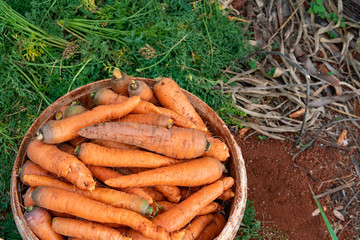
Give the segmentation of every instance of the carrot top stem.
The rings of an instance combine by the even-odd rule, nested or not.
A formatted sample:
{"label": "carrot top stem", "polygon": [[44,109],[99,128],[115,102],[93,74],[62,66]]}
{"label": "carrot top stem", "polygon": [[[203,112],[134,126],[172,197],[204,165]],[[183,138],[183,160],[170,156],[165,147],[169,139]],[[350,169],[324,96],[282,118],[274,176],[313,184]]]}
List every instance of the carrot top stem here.
{"label": "carrot top stem", "polygon": [[139,86],[135,80],[132,80],[130,84],[131,85],[129,85],[131,90],[137,90]]}

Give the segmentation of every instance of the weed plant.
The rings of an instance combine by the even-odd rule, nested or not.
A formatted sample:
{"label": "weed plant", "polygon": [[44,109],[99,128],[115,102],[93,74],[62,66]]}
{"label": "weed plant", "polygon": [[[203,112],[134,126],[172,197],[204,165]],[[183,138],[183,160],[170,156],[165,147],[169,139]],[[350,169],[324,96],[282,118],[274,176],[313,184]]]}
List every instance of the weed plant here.
{"label": "weed plant", "polygon": [[235,108],[230,97],[221,93],[216,86],[226,78],[222,74],[222,69],[241,66],[238,62],[252,50],[248,43],[249,33],[243,31],[243,24],[234,20],[230,21],[221,9],[218,1],[152,0],[111,0],[95,1],[99,5],[93,6],[94,1],[79,0],[26,0],[0,0],[0,134],[1,153],[0,184],[0,239],[21,239],[17,231],[11,214],[9,193],[11,172],[18,148],[24,135],[34,120],[44,109],[61,96],[72,90],[85,84],[110,77],[113,70],[116,66],[130,75],[151,78],[167,76],[176,80],[180,86],[198,96],[219,113],[227,124],[239,125],[235,118],[245,116]]}

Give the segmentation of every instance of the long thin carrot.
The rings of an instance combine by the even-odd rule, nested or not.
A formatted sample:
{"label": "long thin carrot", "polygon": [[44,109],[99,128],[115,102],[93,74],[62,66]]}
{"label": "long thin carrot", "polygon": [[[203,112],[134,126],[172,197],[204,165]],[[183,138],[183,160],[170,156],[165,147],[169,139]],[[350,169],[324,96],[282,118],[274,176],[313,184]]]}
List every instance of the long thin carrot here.
{"label": "long thin carrot", "polygon": [[176,186],[161,185],[157,185],[155,186],[154,186],[156,190],[160,192],[171,202],[172,202],[176,203],[180,201],[181,197],[180,193],[180,189]]}
{"label": "long thin carrot", "polygon": [[220,199],[224,201],[228,200],[234,197],[235,195],[235,193],[230,189],[228,189],[224,191],[223,194],[218,197],[218,199]]}
{"label": "long thin carrot", "polygon": [[102,139],[116,141],[137,146],[172,158],[181,159],[189,159],[198,157],[208,150],[210,146],[204,133],[198,130],[194,129],[181,128],[175,127],[168,129],[161,127],[135,123],[119,122],[107,122],[94,125],[81,129],[78,133],[82,136],[91,139]]}
{"label": "long thin carrot", "polygon": [[205,153],[201,156],[213,157],[216,158],[221,161],[225,161],[230,155],[229,153],[229,149],[226,144],[222,141],[213,137],[209,137],[207,138],[211,145],[211,148],[208,150],[210,151],[203,152]]}
{"label": "long thin carrot", "polygon": [[[198,215],[204,215],[218,211],[223,209],[222,205],[218,204],[220,203],[213,202],[207,205],[198,212]],[[160,207],[161,212],[166,211],[175,206],[176,206],[176,203],[171,202],[167,201],[158,201],[157,204],[161,206]]]}
{"label": "long thin carrot", "polygon": [[86,164],[98,166],[119,167],[145,167],[152,168],[166,166],[182,162],[177,160],[157,154],[146,151],[138,150],[118,149],[105,147],[91,143],[83,143],[76,150],[78,158],[82,160]]}
{"label": "long thin carrot", "polygon": [[95,139],[91,139],[90,143],[91,142],[98,145],[111,148],[125,149],[129,149],[138,150],[141,148],[132,145],[116,142],[108,140]]}
{"label": "long thin carrot", "polygon": [[220,234],[226,223],[226,221],[223,215],[219,213],[215,213],[214,215],[215,219],[209,224],[208,224],[200,234],[197,239],[198,240],[212,240],[214,239]]}
{"label": "long thin carrot", "polygon": [[51,177],[56,178],[56,175],[52,173],[51,173],[32,161],[29,160],[25,162],[25,163],[21,168],[19,176],[20,179],[23,183],[23,176],[26,175],[33,174],[38,175],[47,176]]}
{"label": "long thin carrot", "polygon": [[113,72],[113,75],[111,79],[111,88],[112,88],[114,92],[125,95],[128,95],[128,86],[131,82],[132,81],[132,77],[129,76],[125,73],[116,68]]}
{"label": "long thin carrot", "polygon": [[27,148],[27,157],[35,163],[39,165],[48,171],[63,177],[69,181],[75,184],[75,186],[81,189],[93,190],[95,187],[95,182],[90,171],[85,165],[85,164],[72,155],[64,152],[60,150],[54,145],[46,144],[38,140],[32,140],[29,144]]}
{"label": "long thin carrot", "polygon": [[78,130],[85,127],[95,124],[119,118],[129,113],[139,104],[140,100],[139,96],[135,96],[130,98],[126,101],[121,104],[108,105],[104,106],[98,106],[93,109],[71,117],[59,120],[60,121],[51,120],[41,127],[38,134],[37,139],[41,140],[45,143],[51,143],[51,144],[64,142],[74,138],[78,135]]}
{"label": "long thin carrot", "polygon": [[43,208],[38,207],[34,207],[31,211],[26,211],[24,214],[24,218],[27,224],[27,225],[35,234],[37,236],[42,240],[65,240],[65,238],[53,230],[51,224],[51,217],[47,210]]}
{"label": "long thin carrot", "polygon": [[107,223],[116,223],[128,226],[140,232],[145,236],[152,239],[164,240],[171,239],[182,239],[184,232],[181,231],[170,234],[162,228],[155,225],[150,221],[141,215],[130,210],[125,210],[127,209],[113,207],[90,199],[79,194],[62,189],[44,186],[40,186],[32,193],[32,197],[37,206],[66,213],[89,220]]}
{"label": "long thin carrot", "polygon": [[171,128],[173,124],[173,120],[169,117],[163,114],[149,113],[145,114],[129,114],[120,119],[114,121],[121,122],[131,122],[144,124],[157,126],[164,127],[169,129]]}
{"label": "long thin carrot", "polygon": [[[118,94],[109,89],[105,88],[96,91],[93,97],[96,105],[102,105],[117,104],[125,102],[128,98],[128,97],[121,95]],[[161,113],[159,109],[153,104],[149,102],[141,100],[139,104],[133,109],[132,113]]]}
{"label": "long thin carrot", "polygon": [[51,186],[78,193],[89,198],[106,204],[131,210],[144,215],[148,214],[150,210],[149,202],[146,200],[136,195],[127,193],[109,188],[105,188],[97,187],[93,191],[89,191],[76,188],[69,184],[45,176],[31,175],[24,175],[24,183],[32,187],[45,186]]}
{"label": "long thin carrot", "polygon": [[55,217],[52,222],[52,227],[54,231],[62,235],[67,236],[79,238],[98,240],[130,240],[132,238],[126,237],[116,230],[102,225],[97,223],[69,218]]}
{"label": "long thin carrot", "polygon": [[153,223],[160,226],[164,228],[169,232],[175,231],[180,229],[190,222],[194,217],[198,215],[202,208],[214,201],[217,197],[223,193],[223,191],[231,187],[234,183],[234,179],[230,177],[227,177],[223,179],[216,182],[206,186],[183,201],[179,203],[175,206],[171,208],[167,211],[158,215],[154,218]]}
{"label": "long thin carrot", "polygon": [[206,215],[199,216],[190,222],[190,224],[186,227],[185,232],[185,234],[183,240],[195,240],[209,223],[213,221],[215,218],[213,214],[208,214]]}
{"label": "long thin carrot", "polygon": [[182,186],[199,186],[211,183],[215,181],[221,177],[224,167],[217,159],[213,158],[205,157],[169,166],[163,167],[141,172],[136,174],[128,175],[106,180],[104,184],[114,187],[119,187],[123,188],[128,187],[137,187],[159,185]]}
{"label": "long thin carrot", "polygon": [[130,84],[128,86],[128,95],[131,96],[139,96],[142,100],[150,102],[156,105],[157,104],[158,105],[159,103],[154,94],[153,90],[144,82],[140,80],[132,80]]}
{"label": "long thin carrot", "polygon": [[188,99],[180,87],[175,81],[170,78],[165,78],[155,84],[153,88],[155,94],[160,103],[165,107],[170,109],[181,115],[185,116],[198,126],[206,128],[205,124]]}
{"label": "long thin carrot", "polygon": [[[89,170],[91,171],[94,177],[103,182],[104,182],[108,179],[118,177],[123,175],[111,169],[104,167],[98,166],[88,165]],[[151,204],[153,203],[153,199],[145,190],[141,188],[134,187],[132,188],[126,188],[120,189],[123,191],[129,193],[134,194],[145,199]]]}

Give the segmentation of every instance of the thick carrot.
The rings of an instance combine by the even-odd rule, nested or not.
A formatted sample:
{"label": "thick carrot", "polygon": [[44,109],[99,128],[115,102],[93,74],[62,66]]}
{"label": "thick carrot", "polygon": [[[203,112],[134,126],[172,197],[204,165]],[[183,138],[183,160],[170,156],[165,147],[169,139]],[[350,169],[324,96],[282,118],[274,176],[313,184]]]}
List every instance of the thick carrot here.
{"label": "thick carrot", "polygon": [[34,206],[35,204],[32,198],[31,197],[31,193],[36,189],[33,187],[29,187],[31,188],[28,188],[24,195],[21,197],[23,197],[23,201],[25,208],[27,208],[31,206]]}
{"label": "thick carrot", "polygon": [[84,163],[97,166],[120,167],[145,167],[152,168],[165,166],[180,163],[181,161],[146,151],[138,150],[134,150],[111,148],[105,147],[91,143],[82,143],[76,150],[77,155]]}
{"label": "thick carrot", "polygon": [[126,149],[133,149],[133,150],[137,149],[137,150],[141,148],[132,145],[116,142],[108,140],[93,139],[89,142],[91,142],[98,145],[111,148]]}
{"label": "thick carrot", "polygon": [[212,240],[214,239],[220,234],[226,223],[226,221],[223,215],[219,213],[215,213],[214,215],[215,219],[209,224],[208,224],[200,234],[197,239],[198,240]]}
{"label": "thick carrot", "polygon": [[129,114],[120,119],[114,121],[121,122],[131,122],[143,124],[158,126],[163,127],[170,129],[171,128],[173,124],[173,120],[169,117],[163,114],[152,113],[149,113],[145,114]]}
{"label": "thick carrot", "polygon": [[23,183],[23,176],[32,174],[46,176],[56,178],[56,175],[53,174],[43,168],[37,164],[29,160],[25,162],[25,163],[21,168],[19,176],[20,179]]}
{"label": "thick carrot", "polygon": [[121,122],[106,122],[87,127],[82,129],[77,133],[82,136],[91,139],[102,139],[115,141],[133,145],[173,158],[180,159],[189,159],[198,157],[208,150],[210,146],[204,133],[195,129],[181,128],[175,127],[168,129],[161,127],[135,123]]}
{"label": "thick carrot", "polygon": [[54,231],[61,235],[73,237],[86,239],[101,240],[130,240],[132,238],[126,237],[116,230],[102,225],[97,223],[69,218],[55,217],[52,222],[52,227]]}
{"label": "thick carrot", "polygon": [[213,214],[208,214],[206,215],[198,216],[192,221],[190,223],[186,228],[185,230],[185,234],[183,240],[195,240],[209,223],[213,221],[215,218]]}
{"label": "thick carrot", "polygon": [[119,118],[129,113],[139,104],[140,100],[139,96],[135,96],[130,98],[121,104],[108,105],[104,106],[98,106],[93,109],[71,117],[62,119],[58,121],[51,120],[41,127],[38,133],[37,139],[41,140],[45,143],[51,143],[51,144],[64,142],[74,138],[78,136],[78,130],[85,127],[95,124]]}
{"label": "thick carrot", "polygon": [[[128,97],[121,95],[118,94],[109,89],[104,88],[95,92],[94,96],[94,100],[95,104],[99,106],[99,105],[118,104],[125,102],[128,98]],[[149,102],[145,101],[140,101],[140,102],[137,107],[133,109],[132,113],[161,113],[159,109],[153,104]]]}
{"label": "thick carrot", "polygon": [[27,147],[27,157],[35,163],[39,165],[48,171],[63,177],[74,184],[77,187],[81,189],[92,190],[95,188],[95,182],[89,169],[85,165],[85,164],[72,155],[64,152],[60,150],[54,145],[46,144],[38,140],[32,140]]}
{"label": "thick carrot", "polygon": [[180,87],[175,81],[170,78],[165,78],[158,82],[154,85],[153,90],[156,96],[159,101],[163,106],[172,110],[179,114],[184,116],[191,120],[195,124],[203,128],[207,128],[205,124],[190,102]]}
{"label": "thick carrot", "polygon": [[27,224],[27,225],[35,234],[37,236],[42,240],[65,240],[65,238],[53,230],[51,224],[51,217],[47,210],[43,208],[38,207],[34,207],[31,211],[26,211],[24,214],[24,218]]}
{"label": "thick carrot", "polygon": [[201,156],[213,157],[216,158],[221,161],[225,161],[230,155],[229,153],[229,149],[226,144],[222,141],[213,137],[209,137],[207,138],[211,145],[211,148],[208,150],[210,151],[203,152],[205,153]]}
{"label": "thick carrot", "polygon": [[94,200],[113,206],[127,209],[132,210],[143,215],[147,214],[151,211],[148,201],[136,195],[127,193],[109,188],[96,187],[93,191],[82,190],[71,185],[45,176],[29,175],[24,175],[24,183],[32,187],[45,186],[50,186],[55,187],[66,190],[75,192]]}
{"label": "thick carrot", "polygon": [[180,193],[180,189],[176,186],[161,185],[157,185],[155,186],[154,186],[156,190],[163,194],[170,202],[172,202],[176,203],[180,201],[181,197]]}
{"label": "thick carrot", "polygon": [[231,187],[234,183],[234,179],[230,177],[225,178],[216,182],[206,186],[175,206],[171,208],[167,211],[158,215],[154,218],[153,223],[160,226],[164,228],[169,232],[175,231],[180,229],[190,222],[194,217],[198,215],[202,208],[211,203],[227,189]]}
{"label": "thick carrot", "polygon": [[116,68],[113,72],[113,75],[111,79],[111,88],[112,88],[114,92],[125,95],[128,95],[128,86],[131,82],[132,81],[132,77],[129,76],[125,73]]}
{"label": "thick carrot", "polygon": [[[108,168],[104,167],[89,165],[88,166],[89,170],[91,171],[94,177],[103,182],[104,182],[108,179],[118,177],[123,175],[121,174]],[[123,191],[129,193],[134,194],[145,199],[151,204],[153,203],[153,199],[145,190],[141,188],[134,187],[132,188],[126,188],[120,189]]]}
{"label": "thick carrot", "polygon": [[36,205],[45,208],[62,212],[65,212],[84,219],[106,223],[116,223],[128,226],[140,232],[145,236],[152,239],[164,240],[169,239],[182,239],[184,232],[181,231],[170,234],[162,228],[155,225],[149,220],[139,214],[132,211],[121,208],[117,208],[109,205],[92,200],[79,194],[62,189],[44,186],[40,186],[32,193],[32,197]]}
{"label": "thick carrot", "polygon": [[130,84],[128,86],[128,95],[131,96],[139,96],[142,100],[150,102],[156,105],[160,104],[159,103],[155,96],[153,91],[145,82],[138,80],[132,80]]}

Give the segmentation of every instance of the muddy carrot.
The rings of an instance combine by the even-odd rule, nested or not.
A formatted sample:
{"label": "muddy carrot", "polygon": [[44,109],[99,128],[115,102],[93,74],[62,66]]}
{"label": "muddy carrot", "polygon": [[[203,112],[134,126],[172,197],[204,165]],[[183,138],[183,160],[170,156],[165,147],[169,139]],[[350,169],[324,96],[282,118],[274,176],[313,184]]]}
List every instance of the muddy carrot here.
{"label": "muddy carrot", "polygon": [[114,187],[119,187],[123,188],[128,187],[137,187],[159,185],[182,186],[199,186],[211,183],[215,181],[221,177],[224,167],[217,159],[213,158],[205,157],[169,166],[163,167],[141,172],[136,174],[128,175],[106,180],[104,184]]}
{"label": "muddy carrot", "polygon": [[33,206],[36,204],[32,201],[34,200],[31,197],[31,193],[37,188],[31,187],[29,188],[28,188],[24,195],[21,197],[23,197],[23,201],[25,208],[27,208],[31,206]]}
{"label": "muddy carrot", "polygon": [[34,207],[31,211],[26,211],[24,214],[24,218],[27,224],[27,225],[35,234],[37,236],[42,240],[65,240],[65,238],[53,230],[51,224],[51,217],[47,210],[43,208],[38,207]]}
{"label": "muddy carrot", "polygon": [[186,228],[185,230],[185,234],[183,240],[194,240],[198,237],[208,224],[210,224],[215,218],[213,214],[206,214],[208,215],[204,215],[196,217]]}
{"label": "muddy carrot", "polygon": [[129,76],[125,73],[116,68],[113,72],[113,75],[111,79],[111,87],[114,92],[117,93],[125,95],[128,95],[128,86],[131,82],[133,78]]}
{"label": "muddy carrot", "polygon": [[182,161],[174,159],[157,154],[146,151],[138,150],[118,149],[105,147],[91,143],[82,143],[76,150],[77,155],[84,163],[97,166],[120,167],[145,167],[152,168],[170,165],[175,164],[183,162]]}
{"label": "muddy carrot", "polygon": [[161,127],[135,123],[119,122],[107,122],[94,125],[81,129],[78,133],[82,136],[91,139],[102,139],[115,141],[133,145],[173,158],[180,159],[189,159],[198,157],[208,150],[210,146],[204,133],[195,129],[181,128],[175,127],[168,129]]}
{"label": "muddy carrot", "polygon": [[93,190],[95,187],[95,182],[89,170],[84,163],[72,155],[64,152],[60,150],[54,145],[46,144],[38,140],[32,140],[29,144],[27,148],[27,155],[30,160],[44,168],[46,170],[64,178],[73,183],[77,187],[81,189]]}
{"label": "muddy carrot", "polygon": [[210,147],[209,151],[204,152],[203,157],[207,156],[208,157],[212,157],[216,158],[221,161],[225,161],[230,155],[229,153],[229,149],[226,144],[222,141],[213,137],[208,137],[207,139],[210,143],[211,147]]}
{"label": "muddy carrot", "polygon": [[[88,166],[89,170],[91,171],[94,177],[103,182],[104,182],[108,179],[118,177],[123,175],[111,169],[104,167],[89,165]],[[121,189],[122,191],[136,195],[145,199],[151,204],[153,203],[153,199],[145,190],[141,188],[134,187],[132,188],[125,188]]]}
{"label": "muddy carrot", "polygon": [[179,114],[184,116],[191,120],[193,123],[201,127],[206,128],[206,126],[202,119],[196,111],[193,106],[180,87],[175,81],[170,78],[165,78],[160,81],[154,85],[153,90],[157,98],[161,104],[165,107],[174,111]]}
{"label": "muddy carrot", "polygon": [[[95,92],[94,96],[94,100],[95,104],[99,106],[100,105],[119,104],[125,102],[128,98],[128,97],[121,95],[118,94],[109,89],[104,88]],[[149,102],[145,101],[140,101],[140,102],[137,107],[133,109],[132,113],[161,113],[159,109],[153,104]]]}
{"label": "muddy carrot", "polygon": [[143,124],[150,125],[158,126],[170,129],[171,128],[173,124],[173,120],[169,117],[163,114],[149,113],[147,114],[129,114],[120,119],[114,121],[121,122],[131,122]]}
{"label": "muddy carrot", "polygon": [[132,80],[130,84],[128,86],[128,95],[131,96],[139,96],[142,100],[150,102],[156,105],[157,104],[158,105],[159,104],[157,99],[156,98],[152,89],[144,82],[140,80]]}
{"label": "muddy carrot", "polygon": [[209,224],[208,224],[200,234],[197,239],[198,240],[212,240],[216,238],[221,232],[224,227],[225,227],[226,221],[223,215],[219,213],[215,213],[214,215],[215,219]]}
{"label": "muddy carrot", "polygon": [[175,206],[171,208],[167,211],[158,215],[154,218],[153,223],[162,227],[166,229],[166,231],[170,232],[181,229],[193,219],[204,207],[212,202],[219,196],[223,193],[223,191],[231,187],[234,183],[234,179],[230,177],[227,177],[223,179],[216,182],[206,186]]}
{"label": "muddy carrot", "polygon": [[36,205],[45,208],[62,212],[65,212],[88,220],[106,223],[116,223],[128,226],[140,232],[145,236],[152,239],[164,240],[171,239],[182,239],[184,232],[180,231],[169,234],[161,227],[156,226],[149,220],[139,214],[132,211],[121,208],[117,208],[97,201],[92,200],[79,194],[62,189],[44,186],[40,186],[31,194]]}
{"label": "muddy carrot", "polygon": [[172,202],[176,203],[180,201],[181,197],[180,193],[180,189],[176,186],[161,185],[157,185],[155,186],[154,186],[156,190],[163,194],[170,202]]}
{"label": "muddy carrot", "polygon": [[116,230],[102,225],[100,224],[88,221],[74,219],[70,218],[65,218],[57,217],[52,220],[52,227],[54,231],[61,235],[73,237],[86,239],[101,240],[130,240],[132,238],[126,237]]}
{"label": "muddy carrot", "polygon": [[108,140],[93,139],[89,142],[91,142],[98,145],[111,148],[126,149],[131,149],[135,150],[135,149],[139,150],[141,148],[132,145],[116,142]]}
{"label": "muddy carrot", "polygon": [[38,133],[37,139],[42,141],[45,143],[49,143],[54,144],[64,142],[72,139],[78,136],[78,130],[85,127],[95,124],[119,118],[129,113],[139,104],[140,98],[136,96],[130,98],[121,104],[108,105],[104,106],[98,106],[93,109],[71,117],[62,119],[58,121],[51,120],[41,127]]}
{"label": "muddy carrot", "polygon": [[109,188],[96,187],[93,191],[82,190],[75,187],[69,184],[45,176],[29,175],[24,175],[24,183],[32,187],[45,186],[50,186],[60,188],[66,190],[75,192],[94,200],[110,205],[127,209],[132,210],[139,213],[143,215],[148,214],[150,210],[149,202],[146,200],[136,195],[127,193]]}

